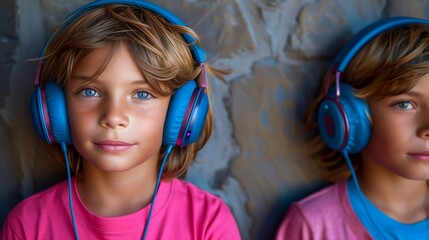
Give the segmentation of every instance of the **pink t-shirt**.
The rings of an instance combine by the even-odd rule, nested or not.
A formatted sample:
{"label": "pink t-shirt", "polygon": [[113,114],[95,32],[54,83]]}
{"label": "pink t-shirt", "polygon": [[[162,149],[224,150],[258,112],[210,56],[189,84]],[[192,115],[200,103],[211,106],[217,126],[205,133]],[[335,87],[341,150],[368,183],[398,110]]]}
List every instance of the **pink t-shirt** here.
{"label": "pink t-shirt", "polygon": [[347,190],[347,182],[343,181],[327,187],[307,197],[302,200],[291,205],[286,216],[277,232],[276,240],[282,240],[287,239],[293,240],[297,239],[302,240],[310,239],[315,240],[338,239],[357,240],[362,240],[373,239],[371,237],[353,210],[348,197]]}
{"label": "pink t-shirt", "polygon": [[[233,216],[225,203],[219,198],[199,189],[193,185],[184,181],[175,179],[169,182],[162,182],[157,195],[146,239],[150,240],[157,239],[175,239],[180,240],[199,239],[240,239],[238,228]],[[67,182],[65,181],[46,190],[29,197],[17,205],[9,214],[0,233],[0,238],[5,240],[20,239],[74,239],[73,230],[68,202]],[[78,196],[75,177],[73,181],[73,202],[78,233],[81,240],[90,239],[107,239],[111,240],[126,239],[141,239],[150,205],[132,214],[116,217],[103,217],[92,214],[84,205]]]}

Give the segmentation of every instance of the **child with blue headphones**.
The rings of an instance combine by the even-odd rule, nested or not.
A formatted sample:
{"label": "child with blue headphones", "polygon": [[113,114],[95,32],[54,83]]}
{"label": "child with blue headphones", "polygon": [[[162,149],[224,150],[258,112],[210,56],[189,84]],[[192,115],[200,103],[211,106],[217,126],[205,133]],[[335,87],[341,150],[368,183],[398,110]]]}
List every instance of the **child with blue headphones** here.
{"label": "child with blue headphones", "polygon": [[179,179],[184,175],[198,152],[206,144],[212,129],[212,111],[208,101],[210,91],[206,77],[206,70],[219,77],[227,72],[208,67],[205,63],[205,53],[199,46],[198,36],[176,16],[161,7],[149,2],[138,0],[98,0],[81,7],[69,15],[51,35],[41,52],[35,80],[35,90],[31,102],[34,126],[38,135],[46,142],[65,164],[68,180],[55,185],[22,201],[9,214],[0,233],[0,239],[196,239],[240,239],[238,227],[227,205],[219,198]]}
{"label": "child with blue headphones", "polygon": [[276,239],[422,239],[429,239],[429,51],[429,21],[421,19],[404,17],[395,17],[377,21],[357,33],[347,44],[332,63],[318,97],[307,111],[306,122],[311,129],[320,129],[314,142],[315,151],[325,178],[335,183],[291,205],[277,232]]}

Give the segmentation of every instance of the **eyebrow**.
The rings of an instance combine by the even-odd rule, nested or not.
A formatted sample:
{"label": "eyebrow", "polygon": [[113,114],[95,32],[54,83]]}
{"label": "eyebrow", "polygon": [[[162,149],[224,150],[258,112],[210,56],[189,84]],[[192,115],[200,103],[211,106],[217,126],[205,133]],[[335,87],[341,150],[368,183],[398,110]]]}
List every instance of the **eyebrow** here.
{"label": "eyebrow", "polygon": [[131,83],[133,84],[148,84],[148,82],[144,79],[142,80],[136,80]]}
{"label": "eyebrow", "polygon": [[73,75],[72,74],[71,79],[74,79],[82,81],[91,79],[91,77],[84,76],[78,75]]}
{"label": "eyebrow", "polygon": [[425,94],[415,91],[412,90],[405,92],[399,95],[408,95],[417,97],[420,96],[424,95]]}
{"label": "eyebrow", "polygon": [[[91,77],[79,75],[73,75],[72,74],[71,79],[74,79],[80,81],[86,81],[91,80]],[[133,79],[132,84],[136,85],[141,84],[150,84],[144,79],[137,79],[139,80],[134,80]],[[93,80],[96,81],[97,81],[97,79],[97,78]]]}

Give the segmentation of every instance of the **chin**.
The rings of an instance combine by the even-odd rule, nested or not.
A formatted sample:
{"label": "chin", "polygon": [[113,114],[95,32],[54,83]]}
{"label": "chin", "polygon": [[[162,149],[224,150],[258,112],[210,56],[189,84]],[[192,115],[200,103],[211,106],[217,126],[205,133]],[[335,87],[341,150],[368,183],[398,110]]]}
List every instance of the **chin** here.
{"label": "chin", "polygon": [[124,159],[120,158],[122,159],[109,160],[105,160],[97,162],[90,162],[91,165],[96,169],[103,172],[113,172],[111,173],[118,172],[122,172],[130,170],[139,166],[142,163],[137,163],[133,164],[129,162],[124,161]]}

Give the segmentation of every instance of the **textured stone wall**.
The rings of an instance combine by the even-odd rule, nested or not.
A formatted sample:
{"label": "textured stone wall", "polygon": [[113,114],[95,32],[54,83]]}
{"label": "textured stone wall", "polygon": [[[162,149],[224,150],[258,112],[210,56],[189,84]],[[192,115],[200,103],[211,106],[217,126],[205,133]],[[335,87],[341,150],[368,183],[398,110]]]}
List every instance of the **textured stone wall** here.
{"label": "textured stone wall", "polygon": [[[187,179],[202,188],[222,197],[230,206],[238,222],[243,239],[271,239],[290,202],[296,200],[325,184],[315,174],[316,168],[307,155],[311,133],[306,130],[302,123],[303,113],[315,94],[323,72],[345,41],[353,34],[369,23],[388,16],[410,16],[429,18],[429,1],[375,0],[176,0],[156,0],[159,4],[174,12],[199,33],[208,56],[208,63],[218,67],[232,68],[233,72],[224,82],[217,79],[211,79],[214,90],[214,102],[215,122],[213,135],[206,147],[200,154],[187,175]],[[50,30],[68,13],[89,0],[0,0],[0,128],[0,225],[8,212],[18,201],[64,178],[64,174],[37,141],[31,122],[29,107],[35,63],[27,60],[36,57]]]}

